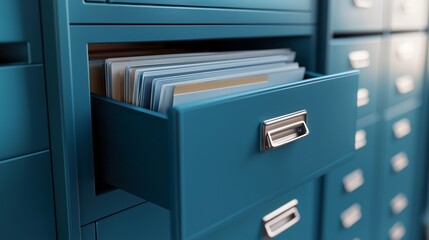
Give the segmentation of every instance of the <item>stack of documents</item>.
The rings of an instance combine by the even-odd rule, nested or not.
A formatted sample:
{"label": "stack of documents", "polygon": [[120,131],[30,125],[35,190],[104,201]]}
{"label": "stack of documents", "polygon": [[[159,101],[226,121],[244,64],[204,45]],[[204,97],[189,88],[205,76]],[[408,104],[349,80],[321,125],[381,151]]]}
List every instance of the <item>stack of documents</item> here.
{"label": "stack of documents", "polygon": [[170,108],[175,105],[242,92],[270,87],[302,80],[304,76],[305,69],[294,62],[296,53],[288,49],[274,49],[268,50],[222,52],[190,53],[141,56],[133,57],[109,58],[104,61],[105,70],[104,74],[105,82],[105,91],[106,96],[111,98],[162,113],[167,113]]}

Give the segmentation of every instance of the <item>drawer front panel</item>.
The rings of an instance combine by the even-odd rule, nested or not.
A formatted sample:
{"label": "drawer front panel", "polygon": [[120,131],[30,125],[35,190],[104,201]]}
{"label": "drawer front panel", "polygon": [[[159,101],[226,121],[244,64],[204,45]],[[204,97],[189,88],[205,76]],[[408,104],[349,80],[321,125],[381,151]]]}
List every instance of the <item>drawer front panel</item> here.
{"label": "drawer front panel", "polygon": [[29,155],[0,162],[0,191],[1,195],[0,202],[0,210],[1,214],[0,223],[0,230],[2,239],[23,239],[52,240],[56,239],[56,233],[52,179],[50,155],[49,150],[41,153]]}
{"label": "drawer front panel", "polygon": [[206,234],[203,234],[193,239],[215,240],[222,239],[228,240],[237,239],[258,240],[269,239],[266,232],[263,219],[266,215],[277,209],[287,203],[295,199],[299,202],[296,208],[299,215],[299,221],[294,224],[281,233],[274,237],[274,239],[317,239],[315,226],[317,219],[318,210],[317,208],[316,185],[314,181],[311,182],[307,183],[300,186],[296,189],[284,195],[273,200],[268,203],[262,204],[244,213],[239,218],[224,223],[222,227]]}
{"label": "drawer front panel", "polygon": [[416,97],[421,95],[425,67],[424,67],[426,48],[426,34],[422,33],[414,33],[410,34],[395,34],[391,36],[390,55],[390,76],[388,90],[389,91],[388,96],[389,105],[397,104],[411,97]]}
{"label": "drawer front panel", "polygon": [[[365,131],[365,143],[358,149],[353,157],[346,163],[329,172],[324,178],[324,212],[323,221],[322,238],[327,240],[332,239],[371,239],[371,234],[370,229],[373,215],[372,211],[374,184],[373,185],[374,177],[375,149],[375,131],[376,129],[375,124],[362,128],[358,128],[358,131]],[[360,208],[360,217],[356,216],[352,210],[357,204]]]}
{"label": "drawer front panel", "polygon": [[203,1],[193,0],[160,0],[156,1],[152,0],[113,0],[109,2],[116,3],[123,3],[146,4],[186,6],[211,7],[231,8],[254,9],[270,9],[274,10],[303,11],[311,11],[314,5],[314,0],[292,1],[270,0],[263,2],[255,0],[229,0],[211,1],[207,0]]}
{"label": "drawer front panel", "polygon": [[96,222],[97,228],[97,240],[106,240],[129,239],[152,239],[167,240],[171,239],[170,234],[170,216],[169,211],[151,203],[145,203],[129,209],[128,209]]}
{"label": "drawer front panel", "polygon": [[35,65],[33,66],[16,66],[0,67],[0,112],[2,112],[2,117],[0,121],[0,146],[0,160],[3,159],[48,149],[49,147],[48,125],[44,76],[43,65]]}
{"label": "drawer front panel", "polygon": [[390,0],[391,21],[390,26],[392,30],[404,30],[423,29],[427,27],[428,7],[428,2],[425,0]]}
{"label": "drawer front panel", "polygon": [[[419,114],[418,110],[413,110],[401,115],[400,115],[388,120],[385,131],[386,149],[386,155],[390,157],[404,150],[411,149],[414,151],[414,149],[417,145],[416,140],[419,130],[419,120],[418,118]],[[390,164],[390,159],[389,162],[385,164]]]}
{"label": "drawer front panel", "polygon": [[378,90],[377,89],[379,74],[381,43],[381,38],[375,37],[373,38],[357,38],[337,40],[333,40],[330,44],[328,70],[329,73],[335,73],[355,69],[360,70],[359,83],[359,90],[356,99],[356,106],[358,106],[358,118],[367,115],[376,111]]}
{"label": "drawer front panel", "polygon": [[362,32],[379,31],[383,30],[382,29],[383,7],[383,0],[353,0],[348,1],[338,0],[333,0],[331,4],[331,13],[333,16],[332,23],[334,33]]}
{"label": "drawer front panel", "polygon": [[28,58],[28,63],[39,63],[43,62],[42,44],[40,20],[39,5],[39,1],[35,0],[2,0],[0,3],[0,54],[1,52],[0,65],[8,56],[4,55],[8,50],[6,45],[6,49],[1,45],[4,43],[25,43],[23,47],[26,52],[22,53]]}
{"label": "drawer front panel", "polygon": [[[174,115],[178,122],[179,164],[179,174],[182,217],[182,224],[185,236],[190,236],[207,227],[271,195],[285,190],[307,177],[316,174],[339,159],[353,152],[355,125],[355,103],[357,75],[350,74],[320,78],[320,80],[290,87],[258,92],[254,94],[241,97],[233,97],[222,100],[209,101],[179,106],[175,108]],[[310,135],[276,149],[261,151],[261,123],[266,120],[303,109],[307,111],[307,123]],[[204,218],[200,216],[204,211]]]}

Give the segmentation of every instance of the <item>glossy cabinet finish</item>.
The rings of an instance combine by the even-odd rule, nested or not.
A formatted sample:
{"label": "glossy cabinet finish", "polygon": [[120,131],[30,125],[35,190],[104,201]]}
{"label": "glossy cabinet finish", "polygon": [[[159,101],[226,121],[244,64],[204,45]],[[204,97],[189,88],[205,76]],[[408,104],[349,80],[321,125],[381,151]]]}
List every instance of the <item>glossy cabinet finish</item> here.
{"label": "glossy cabinet finish", "polygon": [[148,239],[167,240],[171,239],[170,232],[170,216],[169,211],[153,204],[149,203],[144,203],[113,215],[105,219],[100,220],[96,222],[97,236],[97,240],[108,240],[125,239],[129,240],[134,239]]}
{"label": "glossy cabinet finish", "polygon": [[[271,239],[317,239],[317,219],[319,212],[317,201],[317,197],[318,191],[317,186],[317,182],[312,181],[304,184],[289,192],[266,203],[261,204],[243,213],[237,217],[229,219],[216,229],[209,230],[204,234],[200,235],[192,239],[216,240],[221,239],[230,240],[237,239],[260,240],[269,238],[265,229],[263,218],[268,214],[289,202],[295,200],[297,201],[296,209],[299,216],[299,220],[288,228]],[[294,215],[285,219],[283,223],[278,223],[281,225],[293,220],[298,215]]]}
{"label": "glossy cabinet finish", "polygon": [[418,30],[425,29],[428,25],[428,1],[424,0],[391,0],[390,3],[390,29],[395,30]]}
{"label": "glossy cabinet finish", "polygon": [[356,105],[358,108],[358,117],[362,117],[375,112],[377,105],[379,92],[378,87],[380,76],[381,46],[382,42],[381,37],[355,37],[357,38],[338,39],[332,40],[329,45],[329,60],[327,63],[327,69],[328,73],[336,73],[355,69],[360,71],[359,78],[359,89],[356,98]]}
{"label": "glossy cabinet finish", "polygon": [[2,239],[24,239],[47,240],[52,240],[56,239],[56,232],[54,206],[53,189],[51,170],[50,151],[44,151],[38,153],[21,157],[0,161],[0,190],[1,194],[0,203],[0,210],[1,214],[0,223],[0,233]]}
{"label": "glossy cabinet finish", "polygon": [[313,4],[313,0],[293,1],[270,0],[262,2],[255,0],[234,0],[230,1],[226,0],[214,1],[205,0],[207,1],[189,0],[188,1],[182,0],[162,0],[158,1],[150,0],[112,0],[108,2],[115,3],[124,3],[143,4],[170,5],[179,6],[202,7],[234,8],[253,9],[269,9],[274,10],[303,11],[307,11],[312,10]]}
{"label": "glossy cabinet finish", "polygon": [[419,33],[392,34],[390,40],[389,67],[390,71],[388,83],[388,104],[391,106],[402,102],[412,97],[416,98],[421,96],[424,79],[426,45],[427,39],[425,33],[417,32]]}
{"label": "glossy cabinet finish", "polygon": [[16,66],[0,66],[0,110],[2,114],[0,121],[0,146],[0,160],[47,149],[49,148],[48,124],[43,65],[18,65]]}
{"label": "glossy cabinet finish", "polygon": [[382,23],[384,11],[383,10],[383,0],[352,0],[348,1],[340,0],[332,0],[330,4],[331,4],[331,19],[332,31],[335,33],[344,33],[363,32],[365,33],[377,31],[382,31]]}
{"label": "glossy cabinet finish", "polygon": [[[92,98],[94,127],[102,129],[96,131],[95,137],[103,139],[104,149],[102,156],[104,180],[109,183],[156,203],[168,207],[168,193],[160,192],[170,186],[166,178],[169,169],[177,169],[172,174],[178,192],[169,197],[173,203],[179,203],[182,237],[186,239],[269,196],[282,192],[308,177],[315,176],[326,167],[353,152],[355,121],[355,97],[357,82],[356,71],[342,74],[315,78],[293,84],[226,97],[177,106],[168,116],[162,117],[144,110],[110,100],[99,98]],[[265,151],[261,151],[261,125],[264,120],[306,109],[310,135],[276,149]],[[127,122],[115,126],[125,126],[144,127],[139,130],[119,128],[114,126],[119,119],[104,116],[119,116]],[[176,156],[172,166],[168,156],[170,147],[174,147]],[[172,143],[163,138],[163,134],[174,134],[176,141]],[[150,126],[152,132],[157,133],[157,138],[152,137],[144,126]],[[114,139],[138,139],[138,142],[121,142]],[[155,177],[150,167],[156,167],[161,175]],[[153,179],[160,179],[156,183],[159,187],[148,181],[149,176]],[[286,98],[291,104],[271,104],[283,102]],[[335,117],[338,112],[346,113],[340,118]],[[279,181],[285,176],[289,177],[287,182]],[[321,100],[316,103],[311,99],[315,97]],[[125,156],[118,160],[113,156]],[[200,215],[201,210],[205,213],[202,219]],[[117,138],[112,138],[109,134],[114,134]],[[142,154],[149,158],[141,159]],[[103,127],[111,131],[102,131]],[[206,204],[210,204],[211,208],[206,208]],[[343,91],[335,91],[339,87]],[[339,127],[343,131],[336,131]]]}
{"label": "glossy cabinet finish", "polygon": [[[20,54],[25,54],[28,60],[23,63],[41,63],[43,60],[43,55],[41,32],[39,6],[39,1],[35,0],[4,0],[0,2],[0,64],[6,53],[7,49],[2,48],[2,44],[9,43],[24,43],[22,51]],[[17,54],[17,52],[12,52],[11,55]]]}
{"label": "glossy cabinet finish", "polygon": [[[360,141],[361,143],[356,144],[357,151],[352,158],[342,165],[329,172],[324,178],[323,212],[322,229],[322,239],[372,239],[372,229],[374,222],[374,190],[376,158],[376,131],[378,123],[374,123],[364,126],[358,126],[356,142]],[[365,133],[363,137],[357,135]]]}

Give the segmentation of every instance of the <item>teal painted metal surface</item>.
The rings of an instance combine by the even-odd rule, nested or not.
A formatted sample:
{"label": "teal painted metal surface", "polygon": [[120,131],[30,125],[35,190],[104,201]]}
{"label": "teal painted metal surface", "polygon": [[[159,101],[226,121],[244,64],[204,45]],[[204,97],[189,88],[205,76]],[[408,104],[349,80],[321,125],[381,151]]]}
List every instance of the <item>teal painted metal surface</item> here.
{"label": "teal painted metal surface", "polygon": [[313,0],[293,1],[269,0],[262,2],[255,0],[250,0],[242,1],[238,0],[234,1],[222,0],[214,2],[212,1],[186,0],[188,1],[180,0],[161,0],[157,1],[153,0],[109,0],[110,3],[124,3],[145,4],[166,5],[183,6],[206,7],[229,8],[256,9],[264,9],[280,11],[280,10],[295,11],[311,11],[313,6]]}
{"label": "teal painted metal surface", "polygon": [[[380,207],[376,213],[380,219],[380,226],[377,233],[377,238],[385,238],[394,224],[399,221],[404,225],[405,229],[409,229],[415,224],[415,219],[412,219],[412,208],[419,207],[414,204],[415,200],[414,193],[419,189],[415,188],[416,174],[418,162],[417,146],[418,128],[417,109],[412,111],[399,115],[387,120],[384,133],[384,138],[386,142],[385,152],[383,158],[380,168],[380,183],[377,196],[380,200]],[[395,124],[404,119],[410,120],[411,132],[407,135],[399,139],[394,135]],[[408,200],[408,205],[404,210],[399,213],[394,213],[392,209],[392,200],[399,194],[403,194]],[[394,165],[399,155],[397,154],[404,154],[408,163],[404,168],[399,171],[395,170]],[[409,238],[410,231],[408,230],[406,239]]]}
{"label": "teal painted metal surface", "polygon": [[43,60],[41,31],[39,7],[39,1],[35,0],[4,0],[0,2],[0,45],[3,43],[9,43],[14,42],[19,43],[23,42],[28,44],[28,54],[29,56],[28,63],[41,63]]}
{"label": "teal painted metal surface", "polygon": [[34,152],[49,149],[48,125],[43,65],[19,65],[17,66],[0,66],[0,111],[2,114],[0,121],[0,146],[0,160]]}
{"label": "teal painted metal surface", "polygon": [[[384,11],[383,10],[383,0],[367,2],[361,1],[352,1],[334,0],[329,1],[330,7],[330,19],[332,27],[333,32],[338,33],[353,33],[362,32],[366,33],[371,32],[382,32],[382,23]],[[366,4],[370,4],[370,7],[365,7]]]}
{"label": "teal painted metal surface", "polygon": [[[376,143],[377,123],[372,122],[370,125],[358,126],[357,131],[365,131],[366,137],[365,136],[366,144],[357,150],[353,157],[344,164],[328,173],[324,178],[323,214],[322,223],[322,239],[373,239],[373,228],[375,223],[374,216],[375,204],[376,199],[374,190],[375,190],[376,157],[377,145]],[[359,204],[361,211],[361,218],[349,228],[343,227],[341,215],[354,204]],[[361,173],[361,182],[356,175],[354,178],[350,177],[357,173]]]}
{"label": "teal painted metal surface", "polygon": [[426,47],[427,40],[425,33],[417,32],[416,33],[394,34],[391,35],[389,45],[390,48],[388,57],[389,71],[387,82],[388,106],[392,106],[400,103],[410,98],[422,98],[422,86],[424,78]]}
{"label": "teal painted metal surface", "polygon": [[[100,101],[93,99],[97,120],[102,120],[104,129],[115,129],[114,125],[119,126],[131,126],[120,131],[97,131],[104,140],[102,147],[105,152],[102,166],[105,180],[112,185],[121,187],[143,198],[155,200],[160,199],[159,190],[150,192],[163,178],[151,182],[145,181],[145,173],[151,176],[164,168],[164,174],[180,177],[172,179],[164,188],[176,188],[182,191],[173,193],[171,197],[173,221],[185,234],[177,238],[188,239],[207,228],[256,204],[261,200],[284,191],[306,178],[316,174],[321,174],[320,170],[353,151],[353,138],[355,127],[355,98],[357,76],[355,72],[311,79],[301,83],[191,104],[177,107],[173,117],[168,120],[170,125],[176,128],[177,133],[166,131],[160,123],[167,120],[159,115],[156,125],[148,123],[156,120],[156,115],[152,116],[145,111],[125,104],[109,100]],[[260,125],[264,120],[296,111],[305,108],[308,113],[307,124],[311,130],[311,135],[289,146],[274,151],[260,152]],[[135,146],[131,145],[121,148],[123,139],[140,139]],[[317,141],[329,135],[334,137],[325,140],[323,145]],[[338,112],[347,112],[340,118],[332,118]],[[167,155],[158,153],[157,149],[164,147]],[[109,116],[115,115],[128,117],[115,120]],[[287,175],[287,182],[278,181]],[[176,144],[179,149],[177,153],[173,151]],[[238,138],[231,137],[231,133],[237,134]],[[157,203],[165,206],[165,200]],[[141,151],[146,153],[145,157],[141,157]],[[205,127],[209,125],[217,126],[215,128]],[[145,190],[140,186],[148,184]],[[203,207],[207,204],[211,205],[208,209]],[[293,104],[283,104],[285,100]],[[313,150],[305,152],[305,148]],[[338,97],[344,101],[338,102]],[[152,165],[157,162],[160,166]],[[173,158],[166,161],[166,157]],[[343,91],[334,91],[338,88]],[[313,99],[319,100],[316,104]],[[204,217],[199,216],[204,212]],[[217,196],[229,196],[224,198]],[[173,206],[179,203],[183,205]]]}
{"label": "teal painted metal surface", "polygon": [[95,223],[91,223],[91,224],[86,225],[81,228],[81,240],[95,240],[97,239],[96,228]]}
{"label": "teal painted metal surface", "polygon": [[243,239],[252,240],[269,239],[266,234],[262,219],[266,215],[270,213],[285,204],[294,199],[298,200],[297,208],[300,215],[300,220],[295,224],[281,233],[273,239],[318,239],[317,233],[318,225],[317,220],[320,212],[318,208],[318,197],[319,191],[317,181],[310,181],[287,193],[268,202],[259,205],[245,212],[238,218],[227,222],[222,228],[204,233],[192,239],[216,240],[220,239],[227,240]]}
{"label": "teal painted metal surface", "polygon": [[[138,196],[144,197],[146,200],[154,202],[166,208],[170,207],[170,191],[171,185],[169,154],[171,151],[171,144],[168,133],[168,121],[165,115],[157,113],[138,107],[108,99],[101,97],[93,97],[92,100],[93,137],[94,141],[94,153],[98,160],[102,178],[105,182],[126,190],[133,190],[139,193]],[[130,167],[138,171],[130,171]],[[125,125],[120,122],[126,121]]]}
{"label": "teal painted metal surface", "polygon": [[[176,181],[181,184],[176,185],[180,195],[176,196],[174,202],[179,204],[181,229],[180,235],[182,239],[190,238],[205,228],[239,211],[261,199],[279,191],[284,191],[294,183],[313,174],[353,151],[355,120],[355,97],[358,76],[355,72],[317,78],[283,87],[237,96],[198,102],[176,107],[172,120],[176,128],[177,154],[176,158],[178,174]],[[260,152],[260,125],[262,121],[297,111],[303,109],[307,109],[307,123],[311,133],[305,138],[279,149],[265,152]],[[213,209],[206,210],[203,206],[210,201]],[[206,216],[202,220],[199,215],[204,208]],[[278,182],[287,175],[287,182]],[[342,113],[340,117],[334,118],[338,113]]]}
{"label": "teal painted metal surface", "polygon": [[[72,111],[74,122],[75,139],[68,140],[77,142],[75,154],[79,177],[79,196],[81,224],[85,224],[142,202],[142,199],[120,190],[109,191],[101,194],[97,194],[94,186],[95,178],[94,174],[95,170],[92,149],[92,129],[88,72],[88,56],[87,43],[141,42],[166,41],[217,39],[226,40],[241,37],[271,37],[292,35],[304,37],[311,36],[315,28],[311,26],[71,26],[70,35],[71,66],[73,70],[73,81],[63,76],[62,85],[69,91],[69,84],[73,85],[73,97],[67,96],[68,101],[73,101],[73,108],[64,108],[68,111]],[[271,41],[275,47],[287,47],[288,41],[267,38],[259,41],[252,40],[254,46],[260,47],[259,42]],[[301,41],[301,38],[296,38],[296,42],[301,42],[300,48],[306,48],[312,41]],[[242,47],[237,41],[235,46]],[[246,47],[249,40],[243,43]],[[139,184],[135,181],[134,185]],[[61,58],[65,60],[69,58]]]}
{"label": "teal painted metal surface", "polygon": [[[346,71],[354,69],[350,58],[353,53],[364,51],[368,52],[368,66],[356,69],[360,70],[359,89],[366,89],[368,92],[369,102],[366,104],[358,108],[358,118],[375,112],[377,108],[379,91],[378,87],[380,75],[381,47],[381,37],[355,37],[357,38],[337,39],[330,41],[329,46],[329,51],[330,59],[327,68],[327,73],[334,73]],[[366,60],[365,59],[357,60],[359,64]]]}
{"label": "teal painted metal surface", "polygon": [[111,240],[124,239],[131,240],[146,239],[167,240],[171,239],[170,232],[170,216],[169,211],[151,203],[145,203],[126,210],[96,222],[97,228],[97,240]]}
{"label": "teal painted metal surface", "polygon": [[71,77],[70,60],[68,33],[68,20],[67,3],[64,1],[41,1],[41,21],[43,25],[43,33],[44,57],[49,123],[49,129],[51,144],[52,170],[54,182],[55,206],[55,210],[57,225],[57,235],[59,239],[80,239],[79,199],[78,198],[75,144],[73,117],[73,113],[70,82]]}
{"label": "teal painted metal surface", "polygon": [[29,155],[0,162],[0,190],[1,194],[0,203],[0,212],[2,213],[0,219],[0,234],[2,239],[19,239],[52,240],[56,239],[53,191],[50,156],[49,151],[44,151],[38,153]]}
{"label": "teal painted metal surface", "polygon": [[401,31],[420,30],[427,29],[428,23],[428,2],[424,0],[416,0],[409,5],[405,4],[405,5],[400,1],[390,1],[390,4],[388,5],[389,17],[388,28],[394,31]]}
{"label": "teal painted metal surface", "polygon": [[[161,1],[153,1],[157,5],[137,4],[104,4],[79,1],[69,1],[70,17],[70,23],[77,24],[170,24],[257,24],[311,24],[315,23],[316,4],[316,0],[294,1],[269,0],[271,7],[264,2],[254,1],[208,1],[204,2],[195,0],[192,2],[201,5],[207,5],[218,6],[211,8],[179,6],[163,6],[159,4],[170,2],[179,2],[189,5],[191,1],[171,0],[165,0]],[[223,4],[227,7],[251,5],[254,7],[263,6],[266,8],[274,8],[275,4],[275,11],[255,9],[230,9],[223,7],[218,7]],[[293,9],[283,9],[287,6],[295,7]]]}

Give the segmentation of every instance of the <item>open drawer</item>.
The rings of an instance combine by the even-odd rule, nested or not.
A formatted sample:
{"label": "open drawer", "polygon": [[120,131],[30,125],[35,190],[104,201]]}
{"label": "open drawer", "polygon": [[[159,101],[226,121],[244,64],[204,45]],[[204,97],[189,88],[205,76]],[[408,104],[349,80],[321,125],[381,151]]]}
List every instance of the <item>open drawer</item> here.
{"label": "open drawer", "polygon": [[[356,96],[358,80],[358,72],[354,71],[321,77],[309,76],[303,81],[270,88],[176,106],[166,115],[164,115],[95,95],[92,98],[92,112],[94,149],[103,181],[171,210],[174,235],[181,239],[188,239],[202,231],[263,201],[285,192],[308,178],[320,175],[341,159],[354,151],[354,143],[356,111]],[[265,130],[264,121],[287,115],[286,125],[277,121]],[[298,117],[289,115],[296,112]]]}

